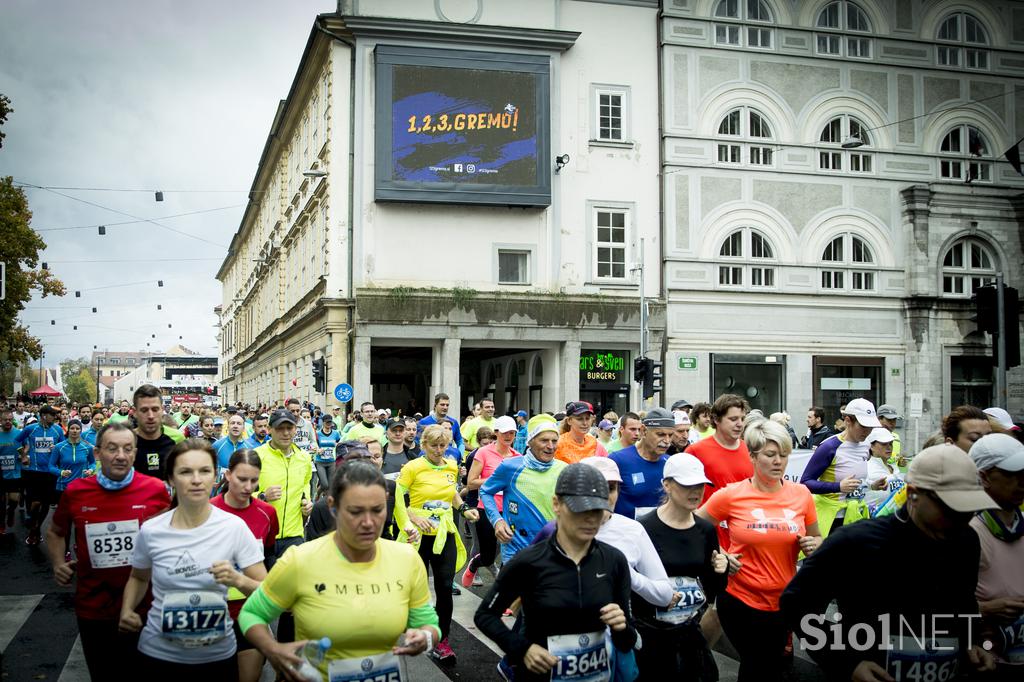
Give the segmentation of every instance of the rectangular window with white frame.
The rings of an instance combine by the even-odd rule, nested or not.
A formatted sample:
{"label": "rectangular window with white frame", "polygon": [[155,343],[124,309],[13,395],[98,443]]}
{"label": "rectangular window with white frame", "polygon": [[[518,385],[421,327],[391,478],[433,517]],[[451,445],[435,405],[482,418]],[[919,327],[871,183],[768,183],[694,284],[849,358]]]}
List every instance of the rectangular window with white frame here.
{"label": "rectangular window with white frame", "polygon": [[629,209],[621,208],[595,207],[593,211],[594,228],[594,256],[593,273],[598,280],[614,279],[625,280],[628,275],[627,255],[628,251],[628,225],[630,220]]}
{"label": "rectangular window with white frame", "polygon": [[627,143],[631,142],[630,121],[630,88],[626,86],[595,84],[591,86],[593,115],[591,139],[598,142]]}
{"label": "rectangular window with white frame", "polygon": [[497,253],[498,267],[498,284],[527,285],[531,284],[530,265],[530,251],[526,250],[506,248],[499,248]]}

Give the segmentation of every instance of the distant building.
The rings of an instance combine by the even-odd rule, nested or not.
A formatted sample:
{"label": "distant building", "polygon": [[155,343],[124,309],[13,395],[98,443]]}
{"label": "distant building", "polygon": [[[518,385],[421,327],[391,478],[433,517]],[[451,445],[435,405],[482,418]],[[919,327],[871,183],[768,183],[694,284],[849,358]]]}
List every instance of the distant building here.
{"label": "distant building", "polygon": [[113,387],[113,397],[115,401],[130,400],[135,390],[143,384],[152,384],[162,389],[164,395],[175,401],[185,401],[198,402],[202,400],[209,402],[219,402],[218,358],[214,356],[202,356],[186,348],[177,345],[172,347],[165,353],[153,354],[148,357],[136,368],[115,380]]}

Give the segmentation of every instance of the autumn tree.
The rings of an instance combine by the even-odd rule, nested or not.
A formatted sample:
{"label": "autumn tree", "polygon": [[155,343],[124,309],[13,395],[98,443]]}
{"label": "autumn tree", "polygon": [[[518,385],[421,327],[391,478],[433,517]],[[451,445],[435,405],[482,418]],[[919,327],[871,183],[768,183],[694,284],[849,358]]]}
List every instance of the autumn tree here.
{"label": "autumn tree", "polygon": [[[41,342],[18,320],[18,315],[36,292],[42,296],[63,296],[66,292],[65,285],[48,270],[40,268],[39,253],[47,246],[42,238],[30,225],[32,215],[24,191],[15,185],[12,176],[0,178],[0,261],[5,264],[5,296],[0,302],[0,361],[2,367],[15,366],[29,359],[39,358],[43,351]],[[9,99],[0,94],[0,127],[12,111]],[[0,145],[2,145],[3,133],[0,129]]]}

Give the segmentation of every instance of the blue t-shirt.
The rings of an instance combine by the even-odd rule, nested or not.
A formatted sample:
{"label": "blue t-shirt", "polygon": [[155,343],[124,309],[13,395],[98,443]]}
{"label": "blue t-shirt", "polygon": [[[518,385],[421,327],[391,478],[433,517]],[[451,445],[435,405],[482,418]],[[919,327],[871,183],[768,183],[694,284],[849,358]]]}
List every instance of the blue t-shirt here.
{"label": "blue t-shirt", "polygon": [[30,462],[22,468],[31,471],[49,473],[49,463],[51,455],[57,444],[66,439],[63,431],[58,425],[52,425],[48,429],[37,423],[25,428],[18,437],[19,445],[27,443],[28,447],[27,452]]}
{"label": "blue t-shirt", "polygon": [[335,457],[334,448],[340,440],[341,436],[340,432],[336,429],[332,429],[331,434],[326,434],[321,430],[317,428],[316,435],[319,447],[325,451],[321,453],[317,453],[316,457],[316,461],[321,462],[335,462]]}
{"label": "blue t-shirt", "polygon": [[662,473],[669,455],[663,455],[656,462],[651,462],[641,457],[635,445],[613,452],[609,457],[617,464],[622,481],[615,512],[632,519],[636,517],[636,510],[659,506],[662,494]]}
{"label": "blue t-shirt", "polygon": [[240,440],[236,443],[232,442],[229,436],[225,436],[213,442],[212,446],[217,453],[218,467],[218,471],[221,472],[228,467],[231,456],[238,450],[246,447],[246,440]]}
{"label": "blue t-shirt", "polygon": [[21,445],[18,439],[22,431],[17,428],[13,428],[9,431],[4,431],[0,430],[0,467],[4,479],[20,479],[21,475],[21,464],[19,452]]}

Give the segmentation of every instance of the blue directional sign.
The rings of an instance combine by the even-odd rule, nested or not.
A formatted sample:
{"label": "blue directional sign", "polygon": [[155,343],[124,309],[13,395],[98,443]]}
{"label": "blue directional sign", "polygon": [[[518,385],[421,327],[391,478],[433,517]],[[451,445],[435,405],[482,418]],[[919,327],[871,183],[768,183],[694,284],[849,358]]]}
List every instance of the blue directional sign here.
{"label": "blue directional sign", "polygon": [[354,393],[352,386],[346,383],[341,383],[336,386],[334,390],[334,395],[337,400],[343,403],[346,403],[352,400]]}

